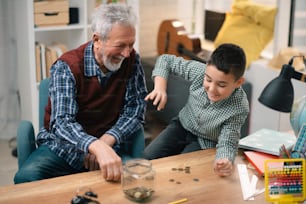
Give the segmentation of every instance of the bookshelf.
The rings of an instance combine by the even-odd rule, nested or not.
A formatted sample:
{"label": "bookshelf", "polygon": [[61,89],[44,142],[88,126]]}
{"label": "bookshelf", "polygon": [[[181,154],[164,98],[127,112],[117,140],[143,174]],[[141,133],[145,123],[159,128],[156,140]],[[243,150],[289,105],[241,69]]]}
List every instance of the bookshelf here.
{"label": "bookshelf", "polygon": [[[30,121],[33,123],[35,132],[38,133],[38,88],[39,82],[37,82],[36,71],[35,42],[41,42],[49,46],[53,42],[61,43],[66,45],[67,49],[75,48],[90,39],[90,21],[92,12],[96,5],[96,0],[69,0],[69,7],[77,7],[79,11],[79,22],[75,24],[57,26],[35,27],[34,24],[34,0],[6,0],[11,4],[11,8],[15,15],[11,22],[15,24],[16,45],[17,49],[16,58],[16,62],[18,69],[16,77],[20,93],[21,105],[21,119]],[[138,0],[134,0],[129,3],[138,8]]]}

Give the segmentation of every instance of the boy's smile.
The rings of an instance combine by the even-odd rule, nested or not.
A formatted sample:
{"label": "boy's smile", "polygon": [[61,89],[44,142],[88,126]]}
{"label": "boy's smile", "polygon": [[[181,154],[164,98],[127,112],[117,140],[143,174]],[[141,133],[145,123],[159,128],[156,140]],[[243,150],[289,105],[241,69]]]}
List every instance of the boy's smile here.
{"label": "boy's smile", "polygon": [[225,73],[219,70],[213,65],[207,65],[203,83],[204,88],[207,93],[208,97],[212,102],[216,102],[224,99],[229,97],[236,88],[240,87],[243,82],[244,82],[244,78],[242,77],[236,81],[234,75],[230,73],[229,74],[225,74]]}

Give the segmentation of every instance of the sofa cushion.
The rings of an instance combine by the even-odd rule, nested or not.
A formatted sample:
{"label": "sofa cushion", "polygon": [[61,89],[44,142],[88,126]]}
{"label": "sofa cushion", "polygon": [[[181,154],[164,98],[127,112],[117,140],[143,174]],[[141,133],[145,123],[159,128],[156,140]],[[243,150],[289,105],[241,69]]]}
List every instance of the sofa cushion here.
{"label": "sofa cushion", "polygon": [[259,58],[260,54],[273,37],[275,16],[277,11],[276,7],[260,5],[253,2],[249,0],[235,0],[232,5],[232,12],[226,13],[226,18],[214,41],[215,47],[217,47],[221,44],[226,43],[233,43],[238,45],[243,48],[246,54],[247,61],[246,66],[247,68],[251,62]]}

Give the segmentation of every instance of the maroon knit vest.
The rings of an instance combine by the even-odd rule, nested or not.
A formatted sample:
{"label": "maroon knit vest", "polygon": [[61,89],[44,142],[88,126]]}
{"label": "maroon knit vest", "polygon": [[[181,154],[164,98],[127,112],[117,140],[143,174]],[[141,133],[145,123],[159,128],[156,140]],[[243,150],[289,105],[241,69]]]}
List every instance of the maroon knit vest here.
{"label": "maroon knit vest", "polygon": [[[135,57],[135,50],[131,53],[130,57],[124,60],[119,70],[111,76],[106,85],[102,87],[99,82],[97,76],[89,77],[84,76],[84,52],[88,43],[82,45],[78,48],[70,51],[64,54],[58,59],[66,62],[69,66],[74,76],[76,82],[77,98],[76,98],[79,108],[76,118],[77,122],[81,124],[85,131],[89,134],[99,138],[109,129],[114,125],[123,109],[123,106],[127,83],[133,70]],[[45,129],[49,129],[49,125],[51,110],[51,104],[49,98],[47,107],[45,108],[44,125]]]}

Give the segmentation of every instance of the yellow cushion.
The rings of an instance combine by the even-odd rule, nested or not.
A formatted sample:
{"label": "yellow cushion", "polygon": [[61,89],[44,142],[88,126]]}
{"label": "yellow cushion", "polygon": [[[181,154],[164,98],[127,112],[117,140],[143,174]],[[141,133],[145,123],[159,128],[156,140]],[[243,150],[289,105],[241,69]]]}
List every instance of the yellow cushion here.
{"label": "yellow cushion", "polygon": [[216,47],[224,43],[233,43],[238,45],[243,48],[246,54],[247,61],[246,66],[247,68],[251,62],[259,58],[260,54],[273,37],[274,25],[275,16],[277,11],[276,7],[266,6],[256,4],[248,0],[235,0],[232,6],[232,13],[226,13],[226,17],[221,29],[220,29],[214,42],[215,47]]}

